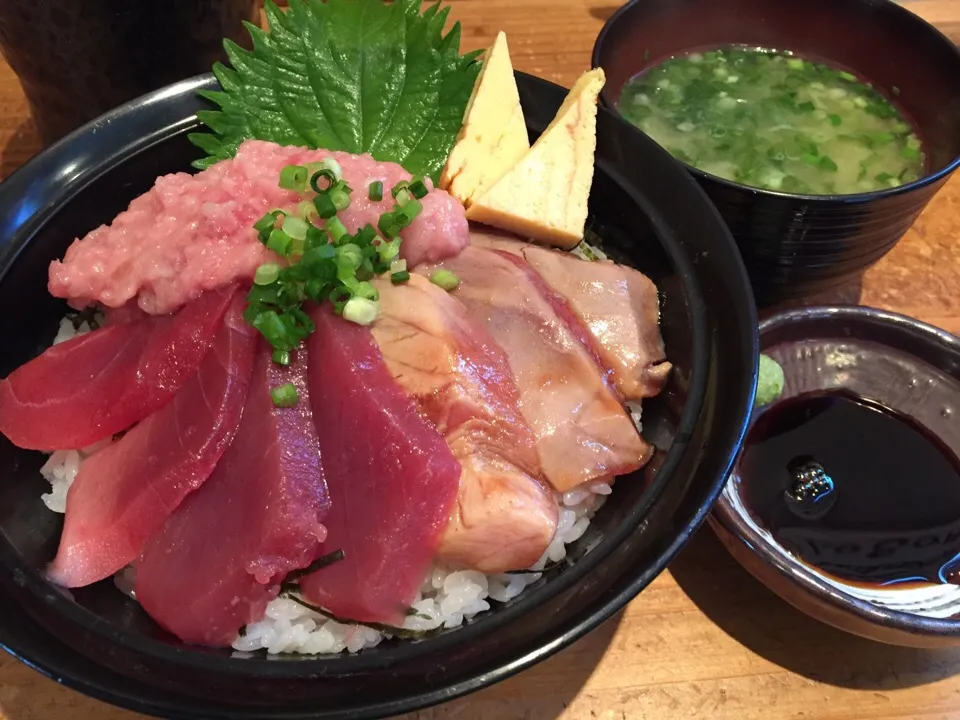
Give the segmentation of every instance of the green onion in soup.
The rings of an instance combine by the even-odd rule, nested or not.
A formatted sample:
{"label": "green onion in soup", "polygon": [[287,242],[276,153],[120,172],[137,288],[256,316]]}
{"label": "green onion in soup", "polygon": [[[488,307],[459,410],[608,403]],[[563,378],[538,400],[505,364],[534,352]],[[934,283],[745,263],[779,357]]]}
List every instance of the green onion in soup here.
{"label": "green onion in soup", "polygon": [[732,46],[671,58],[626,82],[618,106],[620,112],[677,158],[708,173],[751,186],[778,191],[816,195],[861,193],[891,188],[919,179],[924,173],[924,156],[920,140],[896,106],[876,89],[847,72],[785,52]]}

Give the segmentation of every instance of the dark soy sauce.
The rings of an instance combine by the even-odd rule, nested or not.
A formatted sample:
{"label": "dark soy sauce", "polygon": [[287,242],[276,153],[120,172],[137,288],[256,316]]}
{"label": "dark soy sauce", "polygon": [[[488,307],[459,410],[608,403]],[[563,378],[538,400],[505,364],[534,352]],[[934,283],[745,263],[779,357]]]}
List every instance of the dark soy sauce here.
{"label": "dark soy sauce", "polygon": [[864,585],[892,585],[922,583],[960,583],[960,469],[956,454],[917,422],[876,403],[845,392],[808,393],[776,404],[755,421],[740,460],[741,496],[751,513],[782,545],[808,563],[832,575]]}

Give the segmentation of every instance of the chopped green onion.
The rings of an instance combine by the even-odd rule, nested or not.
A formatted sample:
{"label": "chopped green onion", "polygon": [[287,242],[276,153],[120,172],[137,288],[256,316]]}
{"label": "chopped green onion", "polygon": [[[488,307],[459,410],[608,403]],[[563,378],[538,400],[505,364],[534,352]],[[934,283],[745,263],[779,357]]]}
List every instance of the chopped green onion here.
{"label": "chopped green onion", "polygon": [[273,211],[268,213],[267,213],[259,220],[253,226],[256,231],[261,234],[268,234],[274,228],[278,218],[284,214],[279,211]]}
{"label": "chopped green onion", "polygon": [[293,240],[287,233],[280,229],[274,229],[270,234],[266,244],[267,248],[282,256],[288,255],[292,246]]}
{"label": "chopped green onion", "polygon": [[304,244],[304,251],[314,248],[328,245],[329,241],[328,237],[324,231],[317,227],[311,224],[308,228],[307,235]]}
{"label": "chopped green onion", "polygon": [[383,196],[383,181],[375,181],[370,184],[368,190],[368,196],[371,201],[381,201]]}
{"label": "chopped green onion", "polygon": [[842,124],[842,120],[841,116],[835,113],[832,113],[827,116],[830,123],[834,126],[838,126]]}
{"label": "chopped green onion", "polygon": [[307,297],[317,302],[321,302],[329,292],[330,284],[319,278],[311,278],[305,283],[304,292]]}
{"label": "chopped green onion", "polygon": [[390,272],[393,273],[399,272],[407,270],[407,264],[406,260],[401,258],[402,259],[396,259],[391,262],[389,269]]}
{"label": "chopped green onion", "polygon": [[409,185],[409,181],[400,181],[394,185],[391,191],[393,197],[396,198],[398,194],[401,190],[406,189]]}
{"label": "chopped green onion", "polygon": [[[336,184],[339,179],[333,171],[325,167],[312,175],[309,181],[311,189],[318,194],[324,193]],[[326,179],[327,183],[325,187],[320,187],[319,182]]]}
{"label": "chopped green onion", "polygon": [[338,287],[330,294],[329,298],[337,312],[341,313],[346,303],[351,297],[350,291],[344,287]]}
{"label": "chopped green onion", "polygon": [[[409,280],[405,261],[398,259],[401,239],[395,236],[421,212],[423,205],[401,184],[403,207],[398,203],[378,219],[378,225],[387,228],[389,240],[385,239],[368,223],[351,236],[337,212],[350,206],[351,187],[342,179],[340,165],[330,158],[330,162],[308,165],[295,175],[291,169],[284,176],[284,184],[291,184],[305,173],[317,193],[314,198],[298,202],[295,214],[277,208],[260,219],[256,227],[261,241],[271,250],[289,259],[289,263],[266,263],[255,271],[254,284],[248,293],[243,318],[255,327],[271,345],[274,363],[289,364],[292,352],[315,330],[314,323],[301,305],[308,300],[320,303],[330,299],[336,311],[352,322],[367,325],[379,315],[379,291],[370,281],[377,275],[387,272],[393,263],[398,279]],[[382,191],[382,181],[377,189],[371,181],[369,192]],[[321,228],[312,222],[317,216],[324,221]]]}
{"label": "chopped green onion", "polygon": [[372,284],[366,281],[362,281],[358,283],[354,292],[354,297],[358,297],[374,301],[379,300],[379,292]]}
{"label": "chopped green onion", "polygon": [[287,216],[284,221],[281,227],[282,231],[295,240],[303,241],[306,237],[308,229],[308,223],[298,217],[292,216]]}
{"label": "chopped green onion", "polygon": [[271,397],[275,406],[281,408],[290,408],[297,405],[299,398],[297,389],[295,385],[291,383],[287,383],[270,390]]}
{"label": "chopped green onion", "polygon": [[296,216],[308,223],[309,223],[315,218],[319,216],[316,208],[312,201],[305,200],[298,203],[297,207]]}
{"label": "chopped green onion", "polygon": [[449,292],[457,288],[460,282],[459,277],[450,270],[440,269],[433,272],[430,276],[430,282]]}
{"label": "chopped green onion", "polygon": [[332,202],[339,212],[348,208],[350,204],[350,199],[347,191],[338,187],[334,187],[328,193]]}
{"label": "chopped green onion", "polygon": [[333,216],[327,220],[324,226],[330,236],[335,243],[337,241],[347,234],[347,231],[341,220],[335,216]]}
{"label": "chopped green onion", "polygon": [[407,204],[414,199],[408,188],[404,188],[397,193],[395,197],[397,203],[400,207],[404,207]]}
{"label": "chopped green onion", "polygon": [[850,82],[856,82],[856,77],[852,74],[845,71],[839,72],[839,77]]}
{"label": "chopped green onion", "polygon": [[409,281],[410,277],[410,272],[405,270],[401,271],[391,273],[391,282],[394,284],[401,284]]}
{"label": "chopped green onion", "polygon": [[409,226],[419,215],[422,211],[423,207],[419,200],[410,197],[408,201],[394,213],[395,219],[405,227]]}
{"label": "chopped green onion", "polygon": [[376,231],[371,225],[367,224],[356,234],[355,239],[358,244],[365,245],[369,245],[378,239]]}
{"label": "chopped green onion", "polygon": [[351,297],[343,307],[342,316],[347,320],[354,323],[365,326],[369,325],[375,321],[379,314],[379,306],[377,302],[372,300],[361,297]]}
{"label": "chopped green onion", "polygon": [[254,284],[261,286],[269,285],[276,281],[279,275],[280,266],[275,263],[265,263],[256,269],[254,277]]}
{"label": "chopped green onion", "polygon": [[324,159],[321,163],[323,167],[331,171],[335,176],[338,181],[343,177],[343,172],[341,166],[333,157],[329,157]]}
{"label": "chopped green onion", "polygon": [[266,310],[258,314],[252,323],[255,328],[276,348],[288,349],[290,345],[289,336],[290,334],[286,326],[278,313],[273,310]]}
{"label": "chopped green onion", "polygon": [[337,248],[336,251],[336,260],[338,268],[345,268],[351,272],[357,269],[361,264],[363,259],[361,250],[357,245],[350,243]]}
{"label": "chopped green onion", "polygon": [[313,203],[316,210],[320,218],[327,220],[334,217],[337,212],[336,206],[327,192],[321,192],[314,198]]}
{"label": "chopped green onion", "polygon": [[838,165],[828,156],[824,155],[819,158],[819,167],[828,171],[835,172],[838,170]]}
{"label": "chopped green onion", "polygon": [[410,184],[409,189],[414,198],[421,199],[428,194],[428,190],[424,182],[418,179]]}
{"label": "chopped green onion", "polygon": [[395,238],[389,242],[381,244],[378,248],[378,253],[382,262],[391,262],[398,257],[401,242],[399,238]]}
{"label": "chopped green onion", "polygon": [[279,181],[279,186],[283,189],[300,191],[301,193],[305,188],[307,177],[307,168],[299,165],[288,165],[281,170]]}
{"label": "chopped green onion", "polygon": [[318,172],[327,169],[323,162],[312,162],[304,164],[307,171],[307,177],[311,178]]}
{"label": "chopped green onion", "polygon": [[402,228],[396,221],[394,213],[390,212],[391,213],[385,213],[378,219],[378,229],[383,236],[389,239],[395,238],[399,233]]}

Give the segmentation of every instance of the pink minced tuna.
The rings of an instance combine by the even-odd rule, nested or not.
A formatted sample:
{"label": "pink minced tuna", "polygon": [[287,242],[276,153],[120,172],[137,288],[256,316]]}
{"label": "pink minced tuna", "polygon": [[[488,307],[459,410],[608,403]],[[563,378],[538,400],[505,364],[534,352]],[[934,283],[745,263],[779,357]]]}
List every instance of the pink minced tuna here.
{"label": "pink minced tuna", "polygon": [[[293,209],[300,198],[297,193],[278,188],[279,171],[286,165],[318,162],[332,156],[340,165],[346,180],[354,190],[349,208],[338,215],[350,232],[354,232],[367,223],[375,225],[381,214],[392,209],[391,186],[412,176],[397,164],[376,162],[371,156],[280,146],[268,142],[249,140],[241,145],[234,159],[221,162],[195,175],[179,173],[159,177],[151,190],[134,200],[109,226],[101,226],[70,246],[63,261],[50,264],[49,291],[55,296],[65,298],[78,308],[97,302],[109,308],[119,308],[134,298],[141,309],[152,314],[170,313],[207,290],[252,277],[257,267],[273,256],[257,239],[252,225],[270,209],[278,207]],[[434,189],[422,200],[423,212],[403,234],[402,254],[411,266],[424,262],[435,262],[457,254],[470,242],[463,206],[443,190]],[[379,180],[386,189],[382,202],[368,200],[368,183]]]}

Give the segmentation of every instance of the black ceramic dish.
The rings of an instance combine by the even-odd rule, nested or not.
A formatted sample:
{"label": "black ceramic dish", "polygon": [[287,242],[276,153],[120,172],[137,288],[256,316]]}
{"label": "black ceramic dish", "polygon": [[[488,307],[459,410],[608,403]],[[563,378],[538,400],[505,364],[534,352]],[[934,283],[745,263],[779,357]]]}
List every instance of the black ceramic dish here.
{"label": "black ceramic dish", "polygon": [[840,65],[864,77],[889,95],[897,87],[896,100],[915,123],[928,155],[928,175],[913,183],[887,191],[845,196],[801,196],[750,188],[687,166],[719,210],[740,247],[759,305],[824,290],[854,277],[891,249],[960,162],[960,49],[932,26],[890,0],[808,0],[804,2],[778,2],[774,0],[631,0],[609,19],[594,45],[593,64],[604,68],[608,80],[600,99],[607,107],[615,109],[623,84],[634,75],[671,56],[706,47],[739,44],[785,49]]}
{"label": "black ceramic dish", "polygon": [[[960,448],[960,430],[954,410],[960,403],[960,338],[903,315],[862,307],[814,307],[779,314],[760,323],[761,347],[789,367],[782,401],[805,392],[842,388],[874,400],[909,417],[925,427],[956,454]],[[732,555],[758,579],[801,611],[843,630],[886,643],[920,647],[960,645],[960,588],[950,585],[917,590],[909,586],[881,587],[830,579],[785,550],[753,519],[740,488],[739,463],[714,509],[709,522]],[[848,533],[842,559],[852,567],[862,563],[914,561],[933,551],[929,539],[943,540],[943,535],[930,530],[915,548],[917,534],[904,530],[904,537],[889,536],[899,551],[874,562],[869,530]]]}
{"label": "black ceramic dish", "polygon": [[[40,504],[45,485],[37,471],[44,458],[0,442],[0,465],[6,477],[0,491],[0,645],[51,677],[88,693],[143,712],[185,718],[375,718],[447,700],[510,675],[554,653],[613,615],[663,569],[703,520],[721,488],[742,436],[754,393],[757,355],[756,314],[747,278],[730,235],[698,187],[666,153],[611,114],[600,111],[596,177],[589,222],[613,255],[640,266],[661,288],[663,333],[675,371],[665,393],[644,407],[645,434],[661,450],[644,477],[622,478],[589,532],[572,551],[573,562],[521,596],[458,630],[415,643],[382,645],[355,656],[314,659],[232,658],[229,652],[185,647],[158,629],[140,609],[106,582],[68,594],[48,585],[38,572],[55,552],[61,521]],[[7,339],[0,362],[2,376],[49,344],[65,306],[46,294],[46,267],[77,236],[108,220],[163,173],[187,169],[197,152],[185,138],[201,105],[195,90],[213,86],[212,78],[202,76],[140,99],[73,133],[0,184],[0,307],[0,334]],[[523,108],[534,135],[547,125],[565,95],[561,87],[518,73]]]}

